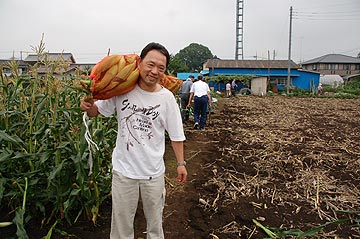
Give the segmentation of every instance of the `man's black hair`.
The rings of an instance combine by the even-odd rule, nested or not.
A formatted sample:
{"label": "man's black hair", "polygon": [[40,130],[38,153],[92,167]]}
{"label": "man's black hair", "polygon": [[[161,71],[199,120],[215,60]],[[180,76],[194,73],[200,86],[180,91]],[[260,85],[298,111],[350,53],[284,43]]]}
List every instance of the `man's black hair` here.
{"label": "man's black hair", "polygon": [[162,54],[166,56],[166,60],[167,60],[166,64],[166,68],[168,66],[170,59],[170,55],[167,49],[162,45],[158,43],[152,42],[145,46],[140,55],[140,58],[143,59],[144,59],[148,52],[152,50],[157,50],[161,52]]}

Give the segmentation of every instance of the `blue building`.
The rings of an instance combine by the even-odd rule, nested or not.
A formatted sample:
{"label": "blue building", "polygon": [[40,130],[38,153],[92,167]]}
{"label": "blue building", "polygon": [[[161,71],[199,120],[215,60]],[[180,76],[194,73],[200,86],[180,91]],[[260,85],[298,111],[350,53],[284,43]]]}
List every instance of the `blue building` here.
{"label": "blue building", "polygon": [[[208,69],[209,77],[221,75],[248,75],[256,77],[267,77],[270,81],[270,85],[274,88],[281,90],[285,89],[287,85],[288,67],[288,60],[230,60],[210,59],[205,63],[205,67]],[[290,86],[306,90],[315,90],[319,84],[320,73],[303,70],[295,63],[291,60],[290,69]],[[214,87],[214,90],[224,90],[225,88],[224,83],[209,82],[210,86]],[[273,90],[272,88],[267,90]]]}

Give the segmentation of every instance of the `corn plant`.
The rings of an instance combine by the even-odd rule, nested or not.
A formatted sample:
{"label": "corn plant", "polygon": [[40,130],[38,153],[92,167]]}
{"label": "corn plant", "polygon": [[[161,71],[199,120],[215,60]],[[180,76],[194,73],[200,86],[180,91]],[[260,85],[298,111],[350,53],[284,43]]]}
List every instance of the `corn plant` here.
{"label": "corn plant", "polygon": [[[100,205],[109,196],[111,177],[110,171],[111,163],[111,150],[114,146],[116,134],[115,120],[98,118],[89,121],[89,128],[100,150],[93,152],[93,173],[88,175],[90,169],[88,165],[89,151],[87,143],[84,137],[85,130],[82,120],[82,113],[78,107],[79,99],[84,95],[76,86],[74,80],[65,78],[59,79],[53,76],[56,70],[67,65],[61,59],[55,62],[48,60],[42,40],[38,48],[34,48],[39,60],[31,69],[31,74],[18,76],[16,62],[11,62],[9,66],[13,73],[11,77],[4,76],[0,68],[0,211],[8,211],[8,217],[12,218],[23,238],[27,238],[20,222],[27,223],[30,219],[41,221],[39,227],[53,226],[64,220],[70,224],[74,223],[82,216],[96,223]],[[38,74],[37,70],[40,64],[49,70],[47,74],[43,75]],[[18,212],[20,208],[23,216],[18,221]],[[26,202],[24,198],[25,178],[26,180]]]}

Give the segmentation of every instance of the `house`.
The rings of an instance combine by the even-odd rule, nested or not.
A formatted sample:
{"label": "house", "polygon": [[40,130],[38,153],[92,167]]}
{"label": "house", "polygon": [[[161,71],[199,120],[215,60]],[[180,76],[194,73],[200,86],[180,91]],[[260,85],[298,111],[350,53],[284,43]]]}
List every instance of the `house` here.
{"label": "house", "polygon": [[339,75],[342,77],[353,75],[360,74],[360,58],[353,57],[340,54],[329,54],[309,60],[302,63],[302,69],[316,71],[323,75]]}
{"label": "house", "polygon": [[0,66],[2,67],[3,73],[7,76],[11,76],[12,72],[12,64],[16,64],[18,70],[18,74],[21,75],[27,73],[29,69],[29,65],[25,62],[23,60],[15,59],[17,58],[12,58],[10,59],[4,60],[0,60]]}
{"label": "house", "polygon": [[[14,60],[18,65],[19,71],[19,75],[28,73],[35,64],[38,63],[37,69],[36,69],[39,76],[42,76],[52,72],[52,75],[60,79],[67,78],[75,75],[78,70],[84,72],[89,73],[96,64],[82,64],[76,63],[74,56],[70,53],[46,53],[40,56],[42,57],[39,59],[37,54],[30,54],[23,60]],[[3,68],[3,72],[7,75],[10,76],[12,72],[10,66],[11,59],[9,60],[0,60],[0,64]],[[55,62],[59,63],[55,69],[52,68]]]}
{"label": "house", "polygon": [[[71,64],[76,63],[75,59],[71,53],[45,53],[40,56],[40,59],[37,54],[30,54],[23,60],[33,67],[38,62],[37,72],[40,77],[45,75],[51,72],[52,75],[58,79],[67,78],[67,76],[70,76],[75,73],[76,69],[70,66]],[[52,66],[56,65],[55,70]]]}
{"label": "house", "polygon": [[[272,90],[282,90],[287,88],[288,66],[289,62],[286,60],[231,60],[209,59],[205,65],[209,72],[209,77],[220,75],[249,75],[255,77],[267,77]],[[290,86],[306,90],[315,90],[319,83],[319,73],[300,69],[298,65],[292,61],[290,61]],[[224,86],[220,85],[214,87],[216,89],[222,90]]]}
{"label": "house", "polygon": [[76,63],[75,59],[72,54],[73,53],[46,53],[41,55],[40,59],[39,59],[37,54],[30,54],[23,60],[26,62],[31,65],[33,65],[39,61],[42,62],[47,62],[45,61],[52,62],[60,61],[71,64],[72,63]]}

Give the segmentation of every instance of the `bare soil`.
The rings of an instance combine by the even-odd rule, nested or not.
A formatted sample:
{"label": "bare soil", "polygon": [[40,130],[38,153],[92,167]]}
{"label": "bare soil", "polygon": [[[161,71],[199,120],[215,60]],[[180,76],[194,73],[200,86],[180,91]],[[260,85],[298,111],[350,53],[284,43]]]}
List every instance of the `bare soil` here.
{"label": "bare soil", "polygon": [[[282,96],[270,97],[238,96],[230,98],[220,98],[214,111],[209,117],[206,129],[202,131],[192,129],[192,122],[185,124],[185,131],[187,139],[185,143],[185,157],[188,162],[188,181],[183,185],[173,183],[176,175],[175,157],[169,145],[165,157],[167,168],[167,199],[164,211],[164,222],[165,238],[170,239],[195,238],[229,239],[234,238],[270,238],[253,220],[268,228],[289,233],[291,229],[305,231],[312,229],[317,232],[309,233],[320,238],[360,238],[360,99],[290,98]],[[90,239],[109,238],[111,213],[111,201],[106,201],[102,206],[97,226],[84,220],[70,227],[60,227],[68,235],[56,233],[56,238],[83,238]],[[146,225],[140,203],[135,223],[136,239],[146,238]],[[29,230],[30,237],[36,238],[37,227]],[[319,225],[323,230],[315,230]],[[296,238],[294,235],[285,238]]]}

